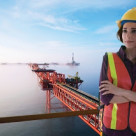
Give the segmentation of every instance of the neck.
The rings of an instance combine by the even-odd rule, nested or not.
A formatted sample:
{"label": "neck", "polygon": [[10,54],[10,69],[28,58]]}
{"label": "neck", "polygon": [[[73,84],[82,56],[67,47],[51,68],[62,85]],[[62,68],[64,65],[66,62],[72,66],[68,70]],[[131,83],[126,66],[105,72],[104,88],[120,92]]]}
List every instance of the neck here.
{"label": "neck", "polygon": [[128,59],[134,63],[136,63],[136,48],[126,48],[126,54]]}

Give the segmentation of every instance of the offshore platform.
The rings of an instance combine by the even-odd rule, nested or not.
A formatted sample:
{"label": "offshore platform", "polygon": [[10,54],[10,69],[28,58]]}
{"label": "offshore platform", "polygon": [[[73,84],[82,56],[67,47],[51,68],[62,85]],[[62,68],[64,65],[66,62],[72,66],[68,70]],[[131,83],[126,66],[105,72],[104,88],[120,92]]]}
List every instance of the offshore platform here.
{"label": "offshore platform", "polygon": [[[100,135],[102,134],[101,129],[101,116],[102,116],[99,109],[99,99],[86,93],[78,89],[78,88],[81,84],[83,81],[78,77],[78,73],[77,72],[75,77],[73,77],[65,78],[65,74],[59,73],[52,69],[40,68],[40,65],[36,64],[29,64],[29,65],[33,72],[35,72],[39,80],[38,79],[41,89],[46,91],[46,109],[47,113],[42,114],[28,115],[18,116],[4,117],[0,117],[0,123],[8,123],[15,122],[28,121],[46,119],[53,118],[66,117],[73,116],[77,116],[80,118],[88,125],[97,133]],[[50,112],[51,106],[51,100],[55,97],[63,103],[69,110],[70,111],[53,113]]]}
{"label": "offshore platform", "polygon": [[[78,89],[81,84],[83,81],[78,77],[78,73],[76,73],[76,76],[72,77],[73,76],[69,76],[69,78],[65,78],[65,74],[57,73],[55,70],[43,68],[40,68],[39,65],[35,64],[30,64],[32,71],[36,73],[39,79],[39,83],[42,89],[46,91],[46,107],[50,112],[50,102],[52,98],[51,95],[52,94],[58,99],[72,111],[80,111],[82,112],[84,110],[97,109],[99,106],[99,100],[95,97],[88,94]],[[79,115],[79,117],[95,131],[99,134],[101,134],[101,121],[99,115],[100,114],[89,114],[87,115]]]}
{"label": "offshore platform", "polygon": [[81,63],[77,63],[74,59],[74,53],[72,53],[72,62],[71,63],[67,63],[66,65],[73,66],[79,66],[80,64]]}

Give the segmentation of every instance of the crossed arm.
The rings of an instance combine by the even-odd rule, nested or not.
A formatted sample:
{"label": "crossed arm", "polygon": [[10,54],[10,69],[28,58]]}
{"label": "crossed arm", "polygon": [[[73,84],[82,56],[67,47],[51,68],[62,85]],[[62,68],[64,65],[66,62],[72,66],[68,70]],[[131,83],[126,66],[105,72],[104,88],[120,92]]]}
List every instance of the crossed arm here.
{"label": "crossed arm", "polygon": [[109,81],[108,80],[104,80],[103,82],[102,80],[100,87],[99,86],[100,91],[102,94],[103,95],[110,94],[114,94],[113,98],[111,99],[110,103],[123,103],[131,101],[136,102],[136,92],[134,92],[130,90],[126,90],[118,87],[114,85]]}

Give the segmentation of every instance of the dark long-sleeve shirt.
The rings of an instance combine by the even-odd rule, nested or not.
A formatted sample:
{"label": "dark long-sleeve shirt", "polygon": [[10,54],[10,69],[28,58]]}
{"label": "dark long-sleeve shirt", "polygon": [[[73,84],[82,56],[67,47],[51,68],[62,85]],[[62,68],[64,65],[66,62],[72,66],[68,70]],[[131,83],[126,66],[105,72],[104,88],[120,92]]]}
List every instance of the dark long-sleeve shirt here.
{"label": "dark long-sleeve shirt", "polygon": [[[125,51],[126,47],[125,46],[121,46],[121,47],[117,53],[120,58],[121,58],[125,65],[129,73],[131,80],[133,86],[136,80],[136,64],[133,64],[127,57]],[[109,129],[107,128],[103,125],[103,132],[108,136],[132,136],[133,134],[133,133],[129,127],[128,126],[125,130],[121,130],[123,131]],[[107,73],[108,64],[108,60],[107,53],[106,53],[103,58],[103,61],[101,70],[100,79],[100,83],[98,84],[101,84],[101,81],[106,80],[108,80]],[[112,94],[102,95],[102,93],[100,93],[100,97],[102,102],[106,105],[110,105],[109,104],[114,95]]]}

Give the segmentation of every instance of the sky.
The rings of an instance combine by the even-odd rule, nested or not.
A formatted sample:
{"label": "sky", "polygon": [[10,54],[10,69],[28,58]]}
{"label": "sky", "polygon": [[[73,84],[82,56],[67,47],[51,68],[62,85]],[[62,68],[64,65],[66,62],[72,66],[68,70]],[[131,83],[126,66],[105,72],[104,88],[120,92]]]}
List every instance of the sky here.
{"label": "sky", "polygon": [[114,51],[118,50],[122,43],[117,40],[116,33],[118,29],[116,21],[121,19],[122,15],[129,9],[136,6],[136,0],[71,0],[8,0],[0,0],[0,62],[42,62],[40,63],[51,62],[66,63],[71,61],[72,52],[74,53],[76,62],[82,62],[95,61],[103,56],[106,51]]}

